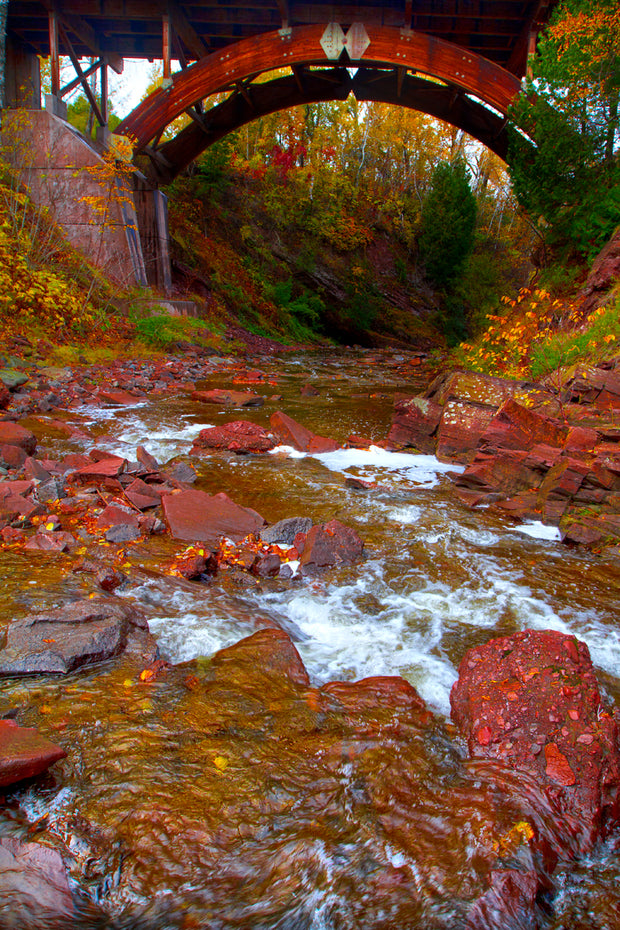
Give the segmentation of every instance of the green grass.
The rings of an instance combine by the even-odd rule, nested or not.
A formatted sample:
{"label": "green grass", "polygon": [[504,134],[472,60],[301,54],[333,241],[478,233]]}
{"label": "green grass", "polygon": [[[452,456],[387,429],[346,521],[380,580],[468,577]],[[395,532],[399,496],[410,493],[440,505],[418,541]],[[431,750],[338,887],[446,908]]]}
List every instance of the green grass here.
{"label": "green grass", "polygon": [[618,353],[620,346],[620,294],[612,303],[594,312],[588,319],[589,326],[582,331],[555,334],[533,344],[530,351],[530,368],[532,377],[537,380],[561,368],[580,362],[595,363]]}

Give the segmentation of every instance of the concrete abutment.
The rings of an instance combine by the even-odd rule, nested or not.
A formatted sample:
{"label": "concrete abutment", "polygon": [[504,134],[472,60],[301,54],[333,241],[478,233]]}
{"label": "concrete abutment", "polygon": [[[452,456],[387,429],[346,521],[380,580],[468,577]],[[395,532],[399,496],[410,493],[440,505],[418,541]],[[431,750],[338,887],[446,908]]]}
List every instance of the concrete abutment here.
{"label": "concrete abutment", "polygon": [[167,213],[167,198],[163,192],[154,188],[138,170],[122,173],[114,179],[106,168],[103,152],[67,122],[48,110],[34,109],[4,109],[0,134],[0,154],[18,170],[22,183],[28,188],[35,203],[48,209],[66,234],[68,241],[121,287],[136,285],[154,287],[159,293],[169,294],[171,283]]}

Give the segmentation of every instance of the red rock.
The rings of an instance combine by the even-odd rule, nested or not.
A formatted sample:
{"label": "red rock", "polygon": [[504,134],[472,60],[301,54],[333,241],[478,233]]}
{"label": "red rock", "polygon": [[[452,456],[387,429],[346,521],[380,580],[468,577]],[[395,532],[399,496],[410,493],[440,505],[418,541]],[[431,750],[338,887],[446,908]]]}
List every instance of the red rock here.
{"label": "red rock", "polygon": [[131,406],[142,401],[143,398],[129,392],[122,390],[111,391],[107,390],[99,390],[96,396],[98,400],[108,405],[117,406]]}
{"label": "red rock", "polygon": [[7,409],[10,404],[11,400],[11,396],[9,391],[7,387],[0,380],[0,409]]}
{"label": "red rock", "polygon": [[482,435],[479,444],[480,449],[485,450],[509,449],[518,450],[528,449],[535,445],[540,444],[559,448],[563,448],[567,440],[569,431],[567,427],[510,399],[505,402]]}
{"label": "red rock", "polygon": [[620,819],[620,757],[616,722],[604,710],[587,647],[572,637],[552,631],[529,630],[489,642],[468,652],[460,664],[458,680],[453,687],[451,695],[452,718],[467,738],[470,756],[500,761],[514,772],[509,789],[517,794],[528,789],[519,785],[519,776],[541,788],[540,806],[549,808],[556,819],[544,840],[559,855],[589,850],[596,841],[606,835]]}
{"label": "red rock", "polygon": [[219,426],[207,428],[201,431],[195,441],[195,449],[215,449],[222,450],[226,449],[240,454],[266,452],[274,448],[277,442],[273,433],[268,431],[259,425],[250,421],[238,420]]}
{"label": "red rock", "polygon": [[18,446],[4,443],[0,443],[0,459],[10,468],[20,468],[25,462],[28,457],[28,453],[25,450]]}
{"label": "red rock", "polygon": [[217,548],[221,537],[231,538],[235,543],[241,541],[246,535],[258,533],[267,521],[254,510],[238,505],[223,493],[209,495],[201,491],[188,490],[166,495],[162,499],[166,521],[174,538],[196,542],[204,542],[209,548]]}
{"label": "red rock", "polygon": [[204,391],[200,390],[192,392],[190,396],[192,400],[221,406],[248,407],[256,407],[264,405],[264,398],[260,395],[254,393],[234,391],[219,389]]}
{"label": "red rock", "polygon": [[96,524],[98,528],[106,528],[118,525],[129,525],[137,527],[139,524],[139,515],[133,510],[116,502],[107,505],[97,519]]}
{"label": "red rock", "polygon": [[152,485],[148,484],[141,479],[135,479],[125,490],[125,495],[139,510],[145,510],[159,505],[161,498],[161,492],[158,492]]}
{"label": "red rock", "polygon": [[0,502],[10,497],[16,496],[25,496],[34,486],[34,482],[31,480],[9,480],[5,481],[0,481]]}
{"label": "red rock", "polygon": [[7,545],[18,544],[24,541],[26,537],[24,531],[18,528],[14,528],[9,526],[4,526],[0,532],[3,542],[7,544]]}
{"label": "red rock", "polygon": [[136,452],[137,461],[141,463],[147,469],[153,472],[157,472],[159,468],[159,465],[156,459],[142,446],[138,446]]}
{"label": "red rock", "polygon": [[299,451],[308,452],[315,454],[332,451],[340,448],[339,444],[330,438],[318,436],[281,411],[277,411],[270,417],[270,424],[280,443],[290,446]]}
{"label": "red rock", "polygon": [[[576,781],[575,774],[571,768],[567,758],[559,749],[555,743],[547,743],[544,748],[546,763],[545,773],[553,780],[564,786],[574,785]],[[579,715],[578,711],[569,711],[569,717],[573,720],[579,720]]]}
{"label": "red rock", "polygon": [[449,401],[443,409],[437,432],[436,454],[440,461],[453,461],[467,464],[474,460],[476,447],[480,438],[495,416],[495,408],[479,406],[461,401]]}
{"label": "red rock", "polygon": [[620,275],[620,231],[617,230],[595,260],[587,279],[579,295],[581,299],[579,310],[583,313],[590,313],[596,308]]}
{"label": "red rock", "polygon": [[16,423],[9,421],[0,421],[0,445],[17,446],[25,451],[27,455],[34,455],[37,445],[37,441],[33,433]]}
{"label": "red rock", "polygon": [[[355,682],[343,681],[330,682],[321,687],[321,691],[330,695],[349,711],[359,711],[377,707],[404,708],[425,711],[426,707],[425,703],[411,684],[401,677],[393,676],[372,676]],[[429,722],[432,716],[429,712],[428,716]]]}
{"label": "red rock", "polygon": [[75,538],[70,534],[65,532],[47,533],[41,532],[34,535],[27,541],[24,548],[28,550],[55,552],[65,552],[71,545],[75,543]]}
{"label": "red rock", "polygon": [[309,383],[307,383],[301,386],[300,394],[302,397],[319,396],[320,393],[318,389]]}
{"label": "red rock", "polygon": [[45,513],[45,507],[41,504],[29,499],[17,495],[13,495],[0,500],[0,513],[10,515],[12,518],[20,516],[27,518]]}
{"label": "red rock", "polygon": [[[306,573],[318,569],[343,564],[350,564],[359,559],[363,553],[363,543],[356,531],[335,519],[327,523],[313,526],[306,535],[303,551],[300,557],[300,564],[302,571]],[[295,545],[297,549],[297,539]]]}
{"label": "red rock", "polygon": [[260,675],[270,678],[283,678],[294,684],[309,688],[310,680],[299,654],[289,637],[284,631],[276,629],[263,629],[231,646],[216,652],[210,663],[220,672],[238,666],[242,669],[251,669]]}
{"label": "red rock", "polygon": [[25,778],[33,777],[42,773],[53,763],[67,756],[67,752],[63,749],[39,734],[36,729],[19,727],[13,720],[0,720],[0,786],[10,785]]}
{"label": "red rock", "polygon": [[96,481],[103,480],[107,478],[115,478],[125,471],[127,464],[127,460],[117,456],[111,455],[106,455],[106,457],[96,461],[92,461],[87,465],[78,468],[67,476],[67,480],[71,483],[87,483],[90,481]]}
{"label": "red rock", "polygon": [[442,408],[432,400],[420,397],[397,399],[391,427],[387,438],[389,443],[397,447],[403,446],[414,448],[423,453],[434,453],[436,445],[435,435],[442,415]]}

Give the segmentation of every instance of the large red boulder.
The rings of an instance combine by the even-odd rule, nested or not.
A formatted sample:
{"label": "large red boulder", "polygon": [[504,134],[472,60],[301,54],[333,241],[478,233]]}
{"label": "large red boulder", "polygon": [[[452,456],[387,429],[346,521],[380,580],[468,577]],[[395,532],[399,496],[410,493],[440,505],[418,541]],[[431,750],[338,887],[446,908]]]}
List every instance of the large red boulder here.
{"label": "large red boulder", "polygon": [[451,692],[452,717],[467,740],[470,756],[492,761],[513,774],[512,789],[532,795],[528,786],[536,785],[541,795],[537,803],[552,812],[555,822],[547,840],[558,854],[587,851],[617,823],[620,815],[620,755],[618,749],[618,726],[603,705],[587,646],[573,637],[558,632],[529,630],[492,641],[468,651],[459,666],[459,677]]}
{"label": "large red boulder", "polygon": [[307,452],[311,454],[318,454],[338,450],[340,446],[335,440],[315,434],[286,414],[281,411],[277,411],[270,418],[271,427],[281,443],[292,447],[298,451]]}
{"label": "large red boulder", "polygon": [[64,749],[48,740],[32,728],[24,728],[17,725],[12,719],[0,720],[0,786],[5,786],[41,774],[51,765],[67,755]]}
{"label": "large red boulder", "polygon": [[337,520],[333,520],[327,523],[313,526],[307,534],[300,562],[302,573],[308,574],[315,570],[345,564],[351,564],[360,558],[363,553],[363,542],[355,530],[341,523]]}
{"label": "large red boulder", "polygon": [[9,445],[17,446],[24,450],[29,455],[34,455],[36,450],[37,442],[36,438],[33,433],[16,423],[9,421],[0,421],[0,445]]}
{"label": "large red boulder", "polygon": [[255,511],[237,504],[224,493],[210,495],[198,490],[188,490],[166,495],[162,498],[164,514],[173,538],[195,542],[201,542],[210,548],[217,548],[221,537],[227,537],[238,543],[249,534],[258,534],[266,522],[262,516]]}
{"label": "large red boulder", "polygon": [[253,422],[244,420],[238,420],[219,426],[207,428],[201,431],[195,441],[193,452],[203,449],[228,450],[239,454],[267,452],[274,448],[277,442],[273,433]]}

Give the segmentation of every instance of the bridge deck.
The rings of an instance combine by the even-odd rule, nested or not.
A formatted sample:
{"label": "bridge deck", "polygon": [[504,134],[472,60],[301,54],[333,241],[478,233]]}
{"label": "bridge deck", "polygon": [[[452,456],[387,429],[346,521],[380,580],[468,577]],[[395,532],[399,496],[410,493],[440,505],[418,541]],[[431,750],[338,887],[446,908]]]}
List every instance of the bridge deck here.
{"label": "bridge deck", "polygon": [[[176,51],[192,61],[242,39],[279,29],[283,26],[308,25],[333,21],[346,28],[354,22],[411,29],[448,41],[480,55],[520,76],[525,72],[529,34],[544,20],[556,0],[396,0],[343,0],[339,2],[284,0],[212,0],[168,3],[164,0],[55,0],[54,6],[70,31],[75,51],[82,57],[104,53],[130,58],[162,59],[162,15],[168,11],[182,47]],[[49,56],[48,3],[38,0],[8,0],[8,29],[37,54]]]}

